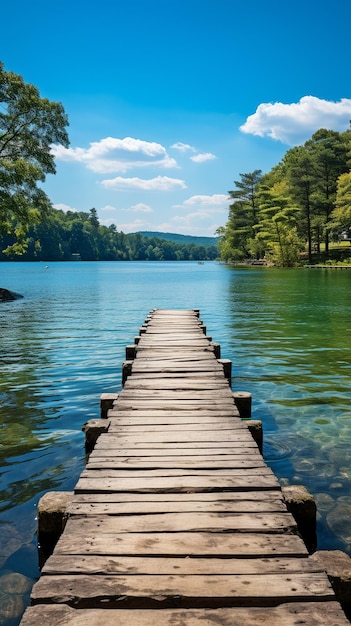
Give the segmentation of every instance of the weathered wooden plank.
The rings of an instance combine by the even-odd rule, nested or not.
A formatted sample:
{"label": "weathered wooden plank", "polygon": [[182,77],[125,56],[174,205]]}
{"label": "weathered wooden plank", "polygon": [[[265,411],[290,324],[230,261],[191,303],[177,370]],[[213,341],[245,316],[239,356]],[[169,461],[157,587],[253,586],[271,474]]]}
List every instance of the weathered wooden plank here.
{"label": "weathered wooden plank", "polygon": [[121,412],[111,409],[108,413],[109,418],[118,420],[118,424],[122,427],[126,426],[141,425],[155,425],[159,424],[169,426],[174,425],[179,426],[180,424],[194,427],[195,423],[197,428],[201,427],[208,424],[230,428],[244,430],[248,429],[246,423],[239,419],[239,416],[214,416],[207,413],[203,415],[193,414],[183,415],[183,413],[173,416],[163,412],[149,411],[147,415],[143,412],[135,414],[132,412]]}
{"label": "weathered wooden plank", "polygon": [[146,461],[163,461],[188,462],[192,461],[201,463],[208,462],[224,461],[233,462],[239,461],[256,462],[256,461],[264,462],[257,448],[248,448],[244,450],[239,446],[230,448],[228,447],[216,449],[212,448],[208,449],[204,448],[193,449],[189,448],[182,449],[178,447],[162,449],[163,448],[143,448],[132,449],[119,446],[117,441],[116,446],[101,447],[96,446],[88,459],[93,462],[99,458],[113,458],[117,461],[122,461],[127,459],[131,462],[138,459]]}
{"label": "weathered wooden plank", "polygon": [[319,599],[325,601],[333,599],[334,595],[326,574],[316,573],[287,575],[281,574],[221,576],[217,575],[177,576],[157,575],[149,576],[145,575],[123,576],[119,575],[81,576],[62,575],[42,576],[34,586],[31,597],[33,603],[53,602],[66,603],[77,608],[104,606],[104,607],[135,608],[167,608],[175,606],[193,608],[204,605],[208,607],[239,606],[244,602],[248,606],[268,606],[283,602]]}
{"label": "weathered wooden plank", "polygon": [[307,557],[307,550],[302,540],[298,535],[254,533],[207,533],[203,532],[169,533],[121,533],[101,534],[97,527],[94,533],[85,535],[82,541],[82,534],[75,534],[64,532],[59,540],[55,549],[56,554],[89,554],[102,555],[167,556],[188,557],[192,556],[234,558]]}
{"label": "weathered wooden plank", "polygon": [[223,482],[234,479],[247,477],[249,478],[259,479],[263,477],[273,479],[272,483],[277,484],[275,475],[269,467],[264,464],[258,467],[242,468],[209,469],[187,468],[167,468],[140,470],[134,468],[122,469],[117,469],[113,466],[108,468],[102,468],[91,467],[89,463],[81,474],[81,478],[92,478],[107,479],[112,478],[116,480],[134,480],[143,479],[151,481],[159,478],[172,480],[174,478],[186,481],[195,478],[206,481],[208,477],[214,478],[218,481],[223,480]]}
{"label": "weathered wooden plank", "polygon": [[195,378],[200,381],[223,381],[223,367],[216,361],[213,362],[213,367],[210,363],[199,367],[192,366],[191,370],[184,366],[184,370],[180,369],[173,372],[163,371],[158,372],[156,365],[153,365],[155,372],[148,372],[148,363],[146,363],[145,371],[140,371],[142,368],[142,360],[140,359],[136,362],[138,366],[137,371],[134,370],[134,361],[132,367],[133,380],[142,382],[141,383],[154,381],[182,380],[187,381]]}
{"label": "weathered wooden plank", "polygon": [[210,609],[205,608],[195,609],[133,610],[132,617],[130,610],[118,609],[114,610],[94,609],[83,609],[77,610],[64,605],[54,605],[42,604],[31,607],[26,610],[21,626],[38,626],[38,624],[47,624],[51,626],[114,626],[177,626],[292,626],[299,624],[305,624],[309,626],[318,626],[322,624],[333,626],[347,626],[349,622],[337,602],[297,602],[284,604],[274,607],[242,608],[243,607]]}
{"label": "weathered wooden plank", "polygon": [[171,330],[169,321],[167,322],[163,322],[159,320],[154,323],[151,319],[148,323],[146,333],[143,333],[148,336],[155,334],[155,335],[164,334],[168,335],[181,334],[191,333],[192,335],[197,334],[204,335],[203,328],[199,322],[195,322],[191,320],[188,320],[178,324],[177,325],[176,321],[172,321]]}
{"label": "weathered wooden plank", "polygon": [[109,468],[120,469],[144,469],[148,470],[157,469],[188,469],[192,468],[201,469],[210,469],[214,471],[218,469],[249,469],[257,467],[265,467],[264,460],[257,455],[253,456],[246,455],[242,457],[236,456],[223,460],[223,457],[218,458],[214,457],[201,458],[186,457],[182,456],[176,457],[121,457],[116,455],[102,456],[96,455],[90,457],[87,469],[105,469]]}
{"label": "weathered wooden plank", "polygon": [[140,402],[157,401],[174,401],[183,404],[187,402],[195,403],[199,401],[205,403],[209,402],[214,403],[216,407],[227,406],[234,406],[234,399],[228,385],[224,386],[220,394],[213,390],[203,390],[191,389],[187,390],[167,389],[141,389],[137,391],[128,389],[121,392],[116,403],[116,407],[121,403],[135,400]]}
{"label": "weathered wooden plank", "polygon": [[[142,433],[146,435],[159,434],[180,432],[184,433],[198,431],[199,429],[198,424],[190,424],[182,423],[178,425],[174,423],[170,425],[166,424],[149,424],[145,423],[139,424],[121,424],[118,418],[111,420],[109,428],[109,434],[121,434],[125,437],[132,436]],[[226,433],[233,434],[233,430],[238,435],[243,434],[248,437],[247,429],[241,425],[238,418],[237,419],[240,425],[237,429],[233,428],[231,424],[225,423],[213,424],[208,422],[202,426],[201,431],[203,433],[208,433],[208,437],[213,432],[217,434],[221,433],[221,435],[225,437]]]}
{"label": "weathered wooden plank", "polygon": [[[270,503],[279,502],[283,502],[283,496],[281,490],[275,492],[260,490],[244,492],[238,491],[233,492],[229,491],[220,492],[162,493],[116,493],[112,492],[104,493],[79,493],[73,495],[73,502],[97,502],[106,503],[110,502],[115,503],[145,503],[146,508],[151,503],[160,503],[165,506],[169,503],[181,503],[185,505],[190,504],[205,503],[217,505],[223,502],[231,505],[233,510],[240,509],[242,503],[250,502],[261,504],[268,507]],[[179,504],[177,510],[181,510]],[[286,507],[284,504],[284,509],[286,512]]]}
{"label": "weathered wooden plank", "polygon": [[196,374],[198,376],[209,374],[210,376],[214,373],[218,373],[219,375],[223,375],[223,366],[214,360],[214,355],[212,358],[198,359],[194,357],[188,361],[181,359],[166,359],[165,354],[162,358],[151,358],[145,359],[139,354],[133,362],[132,367],[132,374],[146,375],[161,374],[167,375],[172,374],[180,376],[192,376]]}
{"label": "weathered wooden plank", "polygon": [[233,427],[247,429],[247,422],[237,419],[239,415],[236,407],[221,408],[221,410],[217,412],[209,410],[205,407],[199,408],[195,411],[162,410],[145,408],[133,409],[125,409],[115,404],[108,412],[108,417],[113,417],[124,419],[148,419],[153,418],[156,420],[167,420],[172,419],[172,423],[178,424],[183,423],[190,423],[199,424],[226,421],[233,425]]}
{"label": "weathered wooden plank", "polygon": [[141,352],[145,350],[156,349],[158,353],[162,353],[162,351],[167,351],[179,349],[183,352],[185,348],[188,351],[192,350],[197,352],[201,350],[213,352],[214,350],[207,338],[189,339],[184,339],[184,338],[169,340],[161,340],[159,338],[156,340],[150,340],[146,339],[139,342],[136,347],[136,353]]}
{"label": "weathered wooden plank", "polygon": [[180,338],[166,339],[162,340],[160,335],[157,339],[148,339],[146,335],[144,335],[145,339],[143,339],[137,344],[136,351],[138,352],[147,349],[152,349],[156,348],[158,352],[162,352],[163,349],[168,351],[172,348],[176,349],[178,348],[183,351],[186,350],[194,350],[198,351],[199,349],[211,351],[213,349],[207,338],[198,338],[190,339]]}
{"label": "weathered wooden plank", "polygon": [[173,418],[160,418],[154,423],[152,418],[135,419],[123,420],[117,413],[111,414],[107,415],[111,419],[109,431],[113,427],[115,433],[118,428],[121,432],[132,433],[138,430],[146,432],[162,432],[166,430],[175,431],[184,430],[200,431],[220,431],[224,430],[226,431],[247,432],[247,426],[237,416],[227,419],[212,421],[209,419],[205,422],[198,421],[193,423],[189,418],[180,422]]}
{"label": "weathered wooden plank", "polygon": [[188,338],[192,339],[197,338],[205,338],[206,336],[203,331],[203,327],[189,323],[187,324],[176,326],[172,323],[171,328],[169,323],[164,325],[156,324],[149,324],[145,333],[142,333],[141,338],[142,341],[155,339],[156,343],[160,339],[170,340],[173,338],[184,338],[184,343]]}
{"label": "weathered wooden plank", "polygon": [[158,441],[148,442],[133,439],[132,444],[133,447],[127,445],[127,441],[121,439],[121,437],[111,435],[106,441],[104,438],[104,434],[100,435],[95,446],[94,450],[105,450],[108,452],[115,449],[124,450],[126,455],[130,456],[134,454],[150,455],[175,454],[179,455],[184,454],[190,454],[190,450],[192,455],[201,454],[211,454],[214,452],[217,454],[235,454],[239,451],[242,454],[251,454],[258,451],[257,445],[252,438],[247,441],[240,440],[232,441],[182,441],[180,446],[177,442]]}
{"label": "weathered wooden plank", "polygon": [[241,446],[249,445],[253,439],[249,431],[234,431],[229,430],[217,431],[211,430],[203,431],[198,429],[194,430],[185,431],[181,429],[175,430],[166,429],[162,431],[150,433],[133,432],[125,433],[124,429],[119,430],[117,424],[116,429],[112,423],[107,435],[110,442],[112,443],[114,439],[127,447],[133,447],[139,443],[145,444],[150,443],[154,444],[159,443],[170,443],[177,444],[190,443],[194,448],[196,444],[201,442],[207,445],[212,443],[217,445],[221,442],[228,444],[233,444],[241,442]]}
{"label": "weathered wooden plank", "polygon": [[169,346],[165,343],[160,345],[156,340],[152,346],[151,342],[145,343],[142,340],[135,346],[137,358],[150,359],[154,361],[161,361],[163,360],[184,363],[189,359],[189,367],[191,371],[191,362],[210,362],[214,364],[216,362],[214,346],[205,339],[202,339],[202,345],[181,344]]}
{"label": "weathered wooden plank", "polygon": [[76,516],[68,519],[66,526],[66,532],[77,535],[81,534],[85,535],[90,534],[98,527],[100,533],[126,533],[155,532],[244,532],[250,533],[285,532],[289,533],[296,532],[296,522],[289,512],[277,513],[259,513],[197,512],[195,516],[193,513],[164,513],[159,514],[120,515],[116,516],[105,515],[92,517]]}
{"label": "weathered wooden plank", "polygon": [[41,571],[46,575],[61,574],[100,574],[145,575],[238,575],[246,575],[259,574],[263,576],[269,574],[284,574],[321,572],[320,568],[316,567],[308,558],[274,558],[266,559],[258,558],[242,559],[228,558],[224,559],[216,558],[205,559],[201,558],[167,558],[122,556],[68,555],[58,555],[54,553],[45,564]]}
{"label": "weathered wooden plank", "polygon": [[[173,318],[171,328],[171,333],[185,332],[189,330],[194,333],[195,331],[203,333],[203,326],[199,319],[195,320],[190,318],[177,321],[178,320]],[[146,332],[147,335],[152,334],[156,334],[163,333],[170,334],[170,323],[169,319],[163,319],[159,318],[155,320],[151,319],[148,322]]]}
{"label": "weathered wooden plank", "polygon": [[166,378],[153,380],[151,379],[142,381],[134,379],[131,375],[127,380],[124,386],[124,391],[138,391],[145,390],[176,390],[177,392],[193,390],[198,391],[204,391],[209,392],[214,390],[217,392],[222,390],[227,391],[231,394],[226,378],[210,379],[208,378],[203,380],[195,379],[194,377],[186,379],[184,378],[178,378],[174,379]]}
{"label": "weathered wooden plank", "polygon": [[81,491],[88,492],[107,492],[111,491],[120,492],[126,491],[133,492],[167,492],[178,491],[176,492],[205,491],[244,490],[249,491],[270,490],[280,490],[279,482],[272,475],[262,476],[224,476],[219,477],[211,476],[168,477],[140,478],[112,478],[104,477],[102,472],[96,477],[92,477],[88,471],[86,477],[81,476],[75,488],[75,492]]}
{"label": "weathered wooden plank", "polygon": [[161,410],[196,411],[205,408],[214,412],[221,412],[222,409],[229,408],[231,405],[229,399],[227,401],[203,399],[197,398],[196,400],[192,399],[182,399],[176,397],[172,399],[161,398],[159,399],[147,399],[145,398],[141,399],[130,397],[132,398],[120,399],[118,401],[118,406],[124,409],[145,409],[149,410],[154,409]]}
{"label": "weathered wooden plank", "polygon": [[242,512],[249,513],[286,512],[286,507],[283,501],[274,499],[270,501],[252,500],[233,501],[193,502],[184,502],[166,501],[139,501],[123,502],[117,501],[113,503],[109,501],[100,502],[94,499],[94,494],[89,494],[91,501],[83,502],[75,497],[69,506],[68,511],[69,515],[122,515],[160,513],[179,513],[180,505],[182,513],[190,512],[194,514],[201,512],[218,512],[222,513],[229,512],[241,513]]}

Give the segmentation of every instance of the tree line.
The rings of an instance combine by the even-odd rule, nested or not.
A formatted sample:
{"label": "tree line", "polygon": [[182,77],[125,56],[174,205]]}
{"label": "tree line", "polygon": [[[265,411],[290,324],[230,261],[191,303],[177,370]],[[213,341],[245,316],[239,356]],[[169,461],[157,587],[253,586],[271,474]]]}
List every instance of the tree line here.
{"label": "tree line", "polygon": [[259,170],[240,175],[240,180],[234,181],[235,189],[229,192],[231,200],[227,225],[218,229],[221,258],[226,261],[234,261],[263,259],[269,263],[281,266],[293,266],[306,255],[309,263],[313,262],[314,255],[320,255],[322,250],[325,260],[330,256],[330,242],[351,238],[351,129],[341,133],[332,130],[320,129],[304,144],[288,150],[281,161],[266,174]]}
{"label": "tree line", "polygon": [[92,208],[89,212],[65,212],[50,207],[46,212],[45,218],[29,224],[26,231],[25,244],[20,255],[15,245],[17,241],[14,233],[3,234],[0,238],[0,260],[43,261],[66,261],[75,259],[86,261],[113,261],[154,260],[160,261],[181,260],[215,260],[219,254],[217,246],[205,246],[192,243],[182,243],[169,241],[154,237],[149,238],[138,233],[130,234],[119,232],[114,224],[108,227],[100,225],[96,210]]}

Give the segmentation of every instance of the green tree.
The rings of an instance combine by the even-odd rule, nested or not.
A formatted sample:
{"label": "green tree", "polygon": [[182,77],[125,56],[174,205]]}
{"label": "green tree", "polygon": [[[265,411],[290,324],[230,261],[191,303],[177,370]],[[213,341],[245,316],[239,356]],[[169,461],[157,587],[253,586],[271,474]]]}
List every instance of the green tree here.
{"label": "green tree", "polygon": [[321,222],[318,218],[315,221],[318,230],[319,225],[323,226],[325,242],[325,252],[327,256],[329,252],[329,221],[333,210],[336,197],[337,185],[337,181],[340,175],[348,171],[347,159],[348,155],[348,144],[344,135],[332,130],[320,129],[305,143],[305,147],[311,154],[315,162],[316,190],[315,195],[316,211],[322,218]]}
{"label": "green tree", "polygon": [[311,153],[303,146],[299,146],[289,150],[284,157],[283,162],[287,169],[287,175],[291,193],[295,202],[301,209],[301,220],[299,224],[299,232],[307,241],[309,262],[312,262],[312,220],[314,213],[314,197],[317,183],[316,179],[315,162]]}
{"label": "green tree", "polygon": [[[299,207],[294,206],[288,190],[288,185],[286,179],[282,179],[274,183],[270,188],[268,185],[262,185],[259,195],[259,219],[257,227],[257,233],[254,243],[260,252],[261,256],[265,255],[267,259],[276,265],[287,267],[295,265],[299,257],[300,252],[304,245],[298,237],[296,225],[301,214]],[[265,180],[269,183],[270,177],[266,175]]]}
{"label": "green tree", "polygon": [[100,224],[97,213],[97,211],[95,208],[91,208],[93,209],[90,209],[89,218],[88,218],[90,223],[94,228],[98,228]]}
{"label": "green tree", "polygon": [[230,197],[235,201],[229,205],[229,218],[224,230],[220,228],[217,232],[221,239],[219,244],[221,255],[225,260],[236,259],[241,259],[250,255],[250,247],[255,236],[255,232],[254,227],[256,226],[258,217],[258,205],[257,200],[259,187],[262,176],[261,170],[256,170],[250,173],[240,174],[241,180],[235,181],[236,189],[229,191]]}
{"label": "green tree", "polygon": [[41,97],[37,88],[33,85],[26,83],[20,75],[5,71],[3,63],[0,62],[0,223],[3,231],[15,234],[17,241],[11,248],[16,251],[24,250],[26,233],[29,224],[45,213],[50,205],[50,200],[38,184],[45,181],[46,175],[55,173],[54,155],[51,150],[52,144],[60,144],[67,147],[69,143],[67,132],[68,118],[61,103],[53,102]]}
{"label": "green tree", "polygon": [[337,192],[336,196],[335,207],[332,213],[332,218],[331,225],[339,237],[342,230],[344,231],[348,237],[350,237],[351,231],[351,171],[343,174],[338,178],[337,185]]}

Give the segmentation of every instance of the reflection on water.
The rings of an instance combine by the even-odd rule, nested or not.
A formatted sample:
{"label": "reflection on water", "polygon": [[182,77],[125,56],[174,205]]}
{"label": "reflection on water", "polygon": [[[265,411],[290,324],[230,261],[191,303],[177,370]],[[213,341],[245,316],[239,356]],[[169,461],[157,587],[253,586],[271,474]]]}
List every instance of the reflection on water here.
{"label": "reflection on water", "polygon": [[351,552],[351,524],[350,520],[351,492],[350,446],[351,440],[350,377],[351,357],[350,276],[349,272],[316,270],[270,271],[243,272],[238,280],[233,276],[230,287],[232,329],[233,333],[228,349],[238,364],[237,372],[239,379],[235,382],[253,393],[257,408],[256,417],[264,421],[265,445],[264,454],[283,484],[293,483],[306,485],[315,496],[319,506],[318,538],[320,548],[340,548]]}
{"label": "reflection on water", "polygon": [[0,625],[16,626],[28,600],[30,587],[38,574],[36,543],[36,508],[40,495],[49,490],[72,490],[84,465],[84,444],[81,426],[86,420],[98,416],[100,393],[119,390],[121,383],[121,366],[127,344],[132,343],[140,325],[152,308],[199,308],[210,335],[221,344],[222,356],[233,360],[233,388],[253,393],[253,416],[264,423],[264,456],[283,484],[303,483],[316,497],[319,512],[318,531],[319,548],[343,548],[351,553],[351,467],[350,352],[351,348],[350,287],[351,273],[341,271],[303,270],[231,269],[215,263],[148,263],[51,263],[47,271],[41,263],[1,263],[0,285],[23,294],[25,299],[0,305],[0,372]]}

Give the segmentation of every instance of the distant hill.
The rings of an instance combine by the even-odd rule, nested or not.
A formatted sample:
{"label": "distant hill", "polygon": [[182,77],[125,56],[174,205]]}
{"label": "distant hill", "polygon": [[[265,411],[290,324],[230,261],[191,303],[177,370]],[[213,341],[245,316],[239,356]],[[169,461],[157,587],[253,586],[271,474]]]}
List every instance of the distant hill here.
{"label": "distant hill", "polygon": [[219,238],[215,237],[207,237],[193,236],[170,233],[147,231],[139,231],[135,234],[139,234],[145,237],[152,238],[157,238],[173,242],[180,244],[194,244],[200,246],[208,247],[213,246],[217,246]]}

